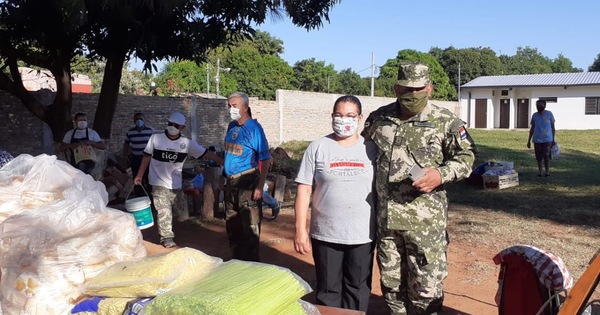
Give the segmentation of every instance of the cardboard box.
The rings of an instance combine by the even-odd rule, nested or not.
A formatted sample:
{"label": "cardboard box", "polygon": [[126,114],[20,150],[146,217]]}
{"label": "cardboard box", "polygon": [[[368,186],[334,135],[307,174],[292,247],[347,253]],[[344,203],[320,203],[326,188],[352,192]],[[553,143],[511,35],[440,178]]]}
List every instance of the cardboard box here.
{"label": "cardboard box", "polygon": [[494,176],[484,175],[482,176],[483,182],[483,189],[503,189],[511,187],[518,186],[519,182],[518,173],[514,172],[516,173],[506,175],[498,176]]}

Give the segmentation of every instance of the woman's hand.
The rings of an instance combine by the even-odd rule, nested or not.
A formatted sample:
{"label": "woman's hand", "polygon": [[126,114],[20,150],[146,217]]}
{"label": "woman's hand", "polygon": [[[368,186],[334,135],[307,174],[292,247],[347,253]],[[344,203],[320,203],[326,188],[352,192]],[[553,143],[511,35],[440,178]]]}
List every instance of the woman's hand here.
{"label": "woman's hand", "polygon": [[305,230],[301,230],[296,232],[294,240],[294,248],[297,253],[304,255],[310,253],[312,249],[310,239],[307,231]]}

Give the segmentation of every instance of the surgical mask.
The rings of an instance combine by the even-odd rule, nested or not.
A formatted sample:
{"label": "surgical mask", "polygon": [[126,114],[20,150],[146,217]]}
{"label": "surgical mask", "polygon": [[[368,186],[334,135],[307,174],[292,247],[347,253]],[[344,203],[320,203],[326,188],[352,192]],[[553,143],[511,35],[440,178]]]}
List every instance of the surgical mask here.
{"label": "surgical mask", "polygon": [[87,121],[78,121],[77,124],[77,128],[79,129],[83,129],[87,128]]}
{"label": "surgical mask", "polygon": [[135,124],[138,128],[140,128],[144,126],[144,121],[140,119],[141,120],[137,120],[136,119]]}
{"label": "surgical mask", "polygon": [[179,129],[173,126],[167,126],[166,130],[169,135],[174,136],[178,135],[180,131],[179,130]]}
{"label": "surgical mask", "polygon": [[229,110],[231,120],[238,120],[242,117],[238,108],[231,107]]}
{"label": "surgical mask", "polygon": [[349,137],[353,135],[357,132],[358,126],[358,118],[348,117],[334,117],[332,123],[332,128],[334,132],[337,136],[341,138],[345,138]]}
{"label": "surgical mask", "polygon": [[400,105],[402,114],[407,114],[413,116],[420,113],[424,109],[428,102],[428,91],[422,91],[418,92],[414,92],[406,93],[397,98]]}

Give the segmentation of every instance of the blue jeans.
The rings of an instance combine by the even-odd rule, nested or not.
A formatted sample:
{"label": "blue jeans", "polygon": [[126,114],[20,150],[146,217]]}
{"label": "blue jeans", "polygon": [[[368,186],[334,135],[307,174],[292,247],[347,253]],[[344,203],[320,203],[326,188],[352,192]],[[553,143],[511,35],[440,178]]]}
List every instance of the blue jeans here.
{"label": "blue jeans", "polygon": [[263,191],[263,197],[262,195],[263,201],[263,205],[264,205],[271,209],[278,209],[279,207],[279,203],[274,197],[270,196],[269,192],[267,191]]}

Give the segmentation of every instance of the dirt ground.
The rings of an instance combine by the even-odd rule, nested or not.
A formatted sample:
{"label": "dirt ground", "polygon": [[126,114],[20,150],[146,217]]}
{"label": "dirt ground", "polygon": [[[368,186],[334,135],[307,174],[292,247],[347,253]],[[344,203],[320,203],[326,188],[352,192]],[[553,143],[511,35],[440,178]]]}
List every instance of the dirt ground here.
{"label": "dirt ground", "polygon": [[[444,284],[445,297],[443,314],[474,314],[478,315],[497,314],[497,309],[494,301],[494,297],[497,287],[496,279],[497,275],[497,267],[492,263],[492,258],[496,253],[487,248],[481,247],[473,248],[471,244],[462,244],[458,242],[451,242],[449,250],[449,275]],[[263,221],[260,253],[262,262],[273,264],[289,268],[315,287],[314,263],[311,256],[297,254],[293,248],[294,226],[293,208],[289,207],[284,207],[279,217],[274,221]],[[204,221],[193,219],[182,223],[174,222],[175,241],[181,247],[191,247],[202,251],[210,255],[220,257],[225,260],[230,259],[230,255],[224,221],[219,219]],[[373,277],[373,289],[368,314],[387,314],[385,303],[382,297],[377,266],[375,266]],[[158,244],[158,237],[156,226],[143,230],[144,239]],[[314,303],[314,296],[310,294],[303,299]],[[265,215],[270,216],[270,209],[265,209]]]}

